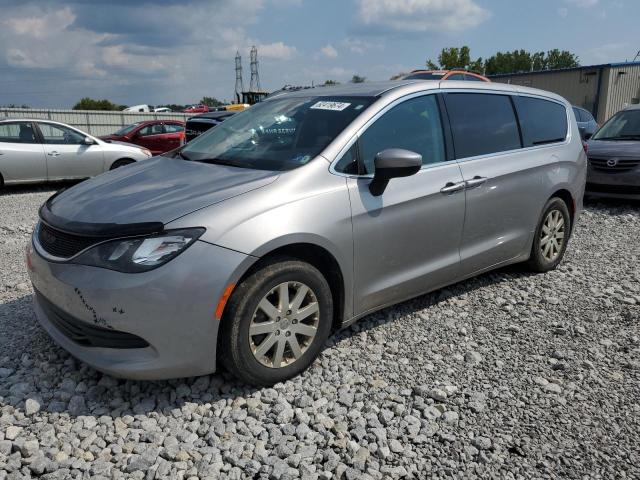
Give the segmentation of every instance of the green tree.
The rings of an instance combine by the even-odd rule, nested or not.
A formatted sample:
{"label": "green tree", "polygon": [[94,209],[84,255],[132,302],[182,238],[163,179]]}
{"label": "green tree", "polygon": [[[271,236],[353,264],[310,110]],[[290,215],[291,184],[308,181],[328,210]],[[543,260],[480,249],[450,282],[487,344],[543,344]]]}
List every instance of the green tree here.
{"label": "green tree", "polygon": [[457,47],[443,48],[438,56],[438,65],[430,59],[427,60],[426,65],[429,70],[450,70],[455,69],[479,71],[483,71],[483,61],[481,57],[474,60],[471,59],[471,55],[470,48],[466,45],[459,48]]}
{"label": "green tree", "polygon": [[341,83],[339,82],[334,80],[328,79],[330,80],[326,80],[323,85],[337,85]]}
{"label": "green tree", "polygon": [[570,52],[565,50],[554,49],[547,52],[546,57],[546,68],[551,69],[570,68],[580,66],[579,60],[578,56]]}
{"label": "green tree", "polygon": [[223,103],[214,97],[212,97],[204,96],[200,101],[199,103],[205,105],[209,107],[215,107],[223,105]]}
{"label": "green tree", "polygon": [[366,81],[366,77],[364,77],[356,74],[352,76],[351,83],[363,83]]}
{"label": "green tree", "polygon": [[75,110],[94,110],[117,111],[127,107],[114,104],[107,99],[99,100],[93,99],[88,97],[84,97],[72,107]]}
{"label": "green tree", "polygon": [[578,57],[570,52],[565,50],[554,49],[547,52],[539,52],[531,53],[521,49],[508,52],[498,52],[486,60],[484,65],[486,74],[490,75],[506,73],[513,73],[551,69],[568,68],[580,66]]}

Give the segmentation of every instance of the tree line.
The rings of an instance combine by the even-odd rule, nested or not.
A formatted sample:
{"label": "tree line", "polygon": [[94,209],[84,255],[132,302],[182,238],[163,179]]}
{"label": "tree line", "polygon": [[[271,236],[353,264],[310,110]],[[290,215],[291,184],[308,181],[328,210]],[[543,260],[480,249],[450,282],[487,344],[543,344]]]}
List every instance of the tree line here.
{"label": "tree line", "polygon": [[[114,111],[121,111],[128,107],[125,105],[118,105],[106,99],[99,100],[86,97],[76,103],[72,108],[74,110],[91,110]],[[215,107],[223,105],[223,103],[214,97],[205,96],[197,103],[206,105],[210,107]],[[161,105],[167,107],[174,111],[183,111],[188,105],[174,104]]]}

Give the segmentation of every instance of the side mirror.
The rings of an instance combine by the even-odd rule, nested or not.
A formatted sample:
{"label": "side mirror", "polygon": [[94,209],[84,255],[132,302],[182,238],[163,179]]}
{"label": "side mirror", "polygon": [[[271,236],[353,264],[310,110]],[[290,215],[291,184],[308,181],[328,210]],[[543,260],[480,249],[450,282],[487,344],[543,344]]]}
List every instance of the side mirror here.
{"label": "side mirror", "polygon": [[83,144],[86,145],[93,145],[96,143],[92,138],[87,136],[83,140]]}
{"label": "side mirror", "polygon": [[377,196],[381,195],[385,190],[390,179],[414,175],[422,168],[422,155],[408,150],[395,149],[387,149],[382,151],[377,154],[374,160],[375,170],[373,179],[369,186],[370,191],[372,195]]}
{"label": "side mirror", "polygon": [[590,139],[593,135],[592,133],[584,133],[583,136],[583,138],[585,141]]}

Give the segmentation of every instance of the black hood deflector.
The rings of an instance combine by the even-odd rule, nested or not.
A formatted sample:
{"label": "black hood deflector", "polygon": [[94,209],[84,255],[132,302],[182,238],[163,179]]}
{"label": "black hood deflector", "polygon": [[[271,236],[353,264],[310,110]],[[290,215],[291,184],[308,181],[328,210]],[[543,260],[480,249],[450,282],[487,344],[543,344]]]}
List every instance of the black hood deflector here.
{"label": "black hood deflector", "polygon": [[42,221],[51,227],[65,233],[90,237],[105,238],[110,238],[153,234],[162,232],[165,225],[161,222],[146,222],[125,224],[111,223],[90,223],[66,220],[52,213],[50,207],[50,202],[65,189],[61,189],[49,198],[41,207],[39,211],[39,216]]}

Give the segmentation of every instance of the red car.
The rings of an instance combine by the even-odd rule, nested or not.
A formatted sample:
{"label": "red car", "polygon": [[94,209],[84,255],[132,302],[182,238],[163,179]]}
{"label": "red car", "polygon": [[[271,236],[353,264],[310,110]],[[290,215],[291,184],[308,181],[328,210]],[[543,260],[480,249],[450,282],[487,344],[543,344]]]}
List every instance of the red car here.
{"label": "red car", "polygon": [[209,112],[209,107],[206,105],[200,104],[198,105],[192,105],[187,107],[183,112],[186,113],[205,113]]}
{"label": "red car", "polygon": [[134,144],[149,149],[153,155],[158,155],[177,148],[183,143],[185,123],[177,120],[155,120],[135,123],[122,128],[111,135],[101,136],[101,139],[107,141],[119,141]]}
{"label": "red car", "polygon": [[402,78],[406,80],[414,79],[419,80],[451,80],[474,81],[491,82],[488,78],[480,74],[474,72],[462,70],[415,70]]}

